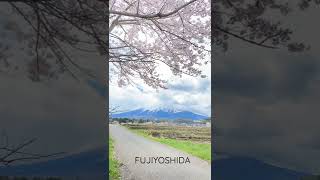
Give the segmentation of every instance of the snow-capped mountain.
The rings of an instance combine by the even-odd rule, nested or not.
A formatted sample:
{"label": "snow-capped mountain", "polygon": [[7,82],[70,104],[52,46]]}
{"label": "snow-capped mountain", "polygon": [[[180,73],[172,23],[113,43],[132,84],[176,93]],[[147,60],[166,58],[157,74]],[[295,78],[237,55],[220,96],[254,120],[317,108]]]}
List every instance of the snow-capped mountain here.
{"label": "snow-capped mountain", "polygon": [[174,109],[169,109],[157,108],[159,109],[154,109],[150,110],[146,109],[138,109],[126,112],[114,114],[111,116],[114,118],[123,118],[142,119],[150,119],[159,120],[163,119],[168,120],[187,119],[192,120],[202,120],[208,118],[207,116],[198,114],[188,111],[182,111]]}

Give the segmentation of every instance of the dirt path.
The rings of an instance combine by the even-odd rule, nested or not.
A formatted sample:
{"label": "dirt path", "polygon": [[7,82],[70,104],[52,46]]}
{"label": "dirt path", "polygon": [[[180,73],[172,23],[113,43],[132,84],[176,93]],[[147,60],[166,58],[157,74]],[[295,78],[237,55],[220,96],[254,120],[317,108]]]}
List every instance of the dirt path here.
{"label": "dirt path", "polygon": [[[121,170],[122,180],[210,180],[211,174],[211,165],[207,162],[167,146],[150,140],[135,134],[123,127],[118,125],[110,125],[110,133],[115,142],[115,149],[117,157],[122,165]],[[173,160],[176,157],[182,157],[180,162],[186,162],[187,156],[191,163],[175,163],[172,160],[170,164],[163,163],[163,159],[159,158],[158,163],[144,163],[144,157],[146,158],[146,162],[149,162],[149,157],[169,157]]]}

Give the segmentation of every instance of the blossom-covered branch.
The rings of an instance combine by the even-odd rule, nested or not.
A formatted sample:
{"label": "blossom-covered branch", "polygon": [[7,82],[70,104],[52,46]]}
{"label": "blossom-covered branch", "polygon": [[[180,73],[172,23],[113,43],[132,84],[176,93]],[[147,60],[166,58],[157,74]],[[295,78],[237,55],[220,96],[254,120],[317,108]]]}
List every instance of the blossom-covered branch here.
{"label": "blossom-covered branch", "polygon": [[109,51],[110,53],[111,71],[118,75],[117,78],[119,86],[132,83],[134,77],[138,77],[150,86],[156,88],[160,87],[165,88],[166,81],[160,77],[157,67],[160,63],[167,65],[175,75],[187,74],[193,76],[198,76],[202,74],[198,67],[202,64],[207,63],[211,60],[207,58],[210,53],[210,1],[204,0],[197,0],[185,1],[181,0],[173,1],[151,1],[141,0],[137,1],[115,0],[110,2],[110,24],[109,22],[110,37],[109,42],[110,46]]}
{"label": "blossom-covered branch", "polygon": [[[200,66],[210,62],[211,46],[215,52],[219,50],[227,51],[229,47],[229,40],[235,38],[251,45],[275,49],[286,47],[291,51],[302,51],[309,48],[305,44],[291,41],[292,30],[284,26],[280,20],[269,19],[267,15],[269,11],[278,12],[282,16],[287,16],[296,6],[302,11],[313,4],[320,4],[317,0],[312,1],[300,0],[297,5],[292,2],[280,2],[273,0],[161,0],[62,0],[0,0],[1,4],[7,3],[14,11],[28,26],[18,27],[20,21],[12,20],[4,23],[5,30],[17,33],[17,41],[22,38],[29,41],[28,45],[19,48],[26,54],[24,61],[14,61],[9,46],[0,46],[0,53],[1,61],[0,72],[19,69],[27,70],[28,75],[32,80],[37,81],[48,78],[57,78],[60,73],[67,72],[77,79],[81,75],[93,77],[94,73],[80,63],[75,56],[78,52],[105,56],[106,63],[110,65],[111,81],[117,81],[120,86],[134,83],[134,79],[139,78],[152,87],[157,88],[166,88],[166,82],[160,75],[157,69],[160,63],[169,67],[175,75],[187,74],[194,76],[201,76]],[[17,47],[11,47],[15,52]]]}

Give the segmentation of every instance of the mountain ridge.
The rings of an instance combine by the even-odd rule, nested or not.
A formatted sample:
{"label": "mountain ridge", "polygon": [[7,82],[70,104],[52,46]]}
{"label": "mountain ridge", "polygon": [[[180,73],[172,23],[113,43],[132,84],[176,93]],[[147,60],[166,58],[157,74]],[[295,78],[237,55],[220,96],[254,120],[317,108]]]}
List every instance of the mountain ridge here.
{"label": "mountain ridge", "polygon": [[162,119],[171,120],[183,119],[196,120],[203,120],[208,118],[208,116],[203,115],[189,111],[182,110],[172,109],[159,108],[150,110],[151,109],[144,109],[140,108],[134,110],[118,113],[113,114],[111,118],[123,118],[142,119],[149,119],[158,120]]}

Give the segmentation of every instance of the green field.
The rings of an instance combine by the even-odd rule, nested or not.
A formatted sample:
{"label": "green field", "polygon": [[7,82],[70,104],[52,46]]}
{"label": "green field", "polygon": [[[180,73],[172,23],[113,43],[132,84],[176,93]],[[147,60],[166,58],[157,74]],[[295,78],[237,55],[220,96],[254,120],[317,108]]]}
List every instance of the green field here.
{"label": "green field", "polygon": [[168,145],[172,147],[183,151],[200,158],[207,161],[211,161],[211,145],[210,141],[211,136],[211,132],[210,128],[189,127],[169,126],[145,125],[132,125],[126,124],[124,126],[136,133],[143,136],[158,142]]}
{"label": "green field", "polygon": [[119,166],[119,162],[116,160],[114,150],[114,145],[113,138],[112,140],[109,136],[109,179],[112,180],[119,180],[120,178]]}

